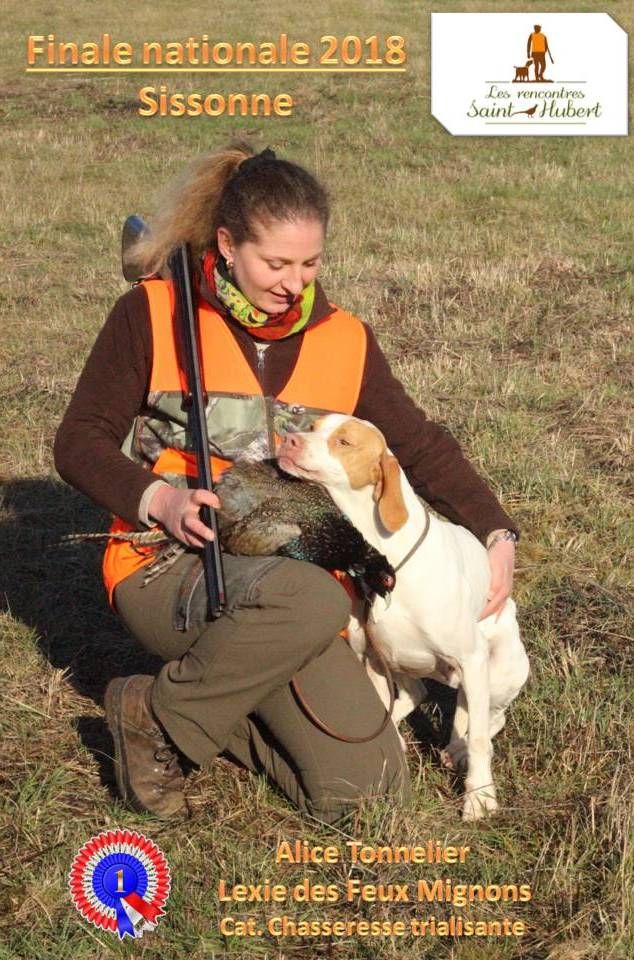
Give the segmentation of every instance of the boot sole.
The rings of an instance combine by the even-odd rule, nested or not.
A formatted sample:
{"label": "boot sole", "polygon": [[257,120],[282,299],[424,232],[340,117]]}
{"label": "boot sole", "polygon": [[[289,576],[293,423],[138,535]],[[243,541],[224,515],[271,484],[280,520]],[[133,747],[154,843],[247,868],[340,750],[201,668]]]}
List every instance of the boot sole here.
{"label": "boot sole", "polygon": [[115,753],[114,758],[114,770],[117,787],[123,801],[139,812],[148,812],[137,800],[125,775],[125,752],[121,727],[116,718],[120,715],[121,702],[123,690],[126,682],[125,678],[118,678],[111,681],[107,686],[104,697],[104,706],[107,725],[113,739]]}

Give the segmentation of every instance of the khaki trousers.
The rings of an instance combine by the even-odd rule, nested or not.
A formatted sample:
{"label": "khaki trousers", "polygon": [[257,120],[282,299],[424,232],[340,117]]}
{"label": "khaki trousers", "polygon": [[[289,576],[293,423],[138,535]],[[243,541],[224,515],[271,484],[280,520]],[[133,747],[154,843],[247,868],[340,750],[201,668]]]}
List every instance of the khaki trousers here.
{"label": "khaki trousers", "polygon": [[265,773],[303,811],[323,821],[334,822],[364,799],[390,794],[404,800],[410,793],[409,775],[399,740],[392,723],[376,738],[365,744],[344,743],[324,733],[306,716],[288,683],[296,675],[304,697],[319,717],[335,731],[359,737],[378,729],[385,710],[358,659],[338,633],[347,623],[351,601],[336,579],[315,565],[291,559],[224,556],[228,603],[225,613],[213,623],[204,621],[205,598],[200,560],[187,553],[155,581],[143,586],[144,569],[123,580],[116,589],[115,604],[125,624],[144,648],[167,661],[155,681],[152,692],[152,708],[168,735],[184,754],[201,766],[207,766],[223,751],[255,773]]}

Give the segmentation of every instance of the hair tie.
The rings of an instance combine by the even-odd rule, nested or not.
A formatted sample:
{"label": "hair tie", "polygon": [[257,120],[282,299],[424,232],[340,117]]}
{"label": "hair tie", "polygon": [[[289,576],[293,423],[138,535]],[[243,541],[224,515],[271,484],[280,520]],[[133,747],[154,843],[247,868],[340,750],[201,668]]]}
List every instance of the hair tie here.
{"label": "hair tie", "polygon": [[257,165],[275,160],[277,159],[274,151],[267,147],[258,154],[248,157],[239,164],[238,171],[239,172],[247,171]]}

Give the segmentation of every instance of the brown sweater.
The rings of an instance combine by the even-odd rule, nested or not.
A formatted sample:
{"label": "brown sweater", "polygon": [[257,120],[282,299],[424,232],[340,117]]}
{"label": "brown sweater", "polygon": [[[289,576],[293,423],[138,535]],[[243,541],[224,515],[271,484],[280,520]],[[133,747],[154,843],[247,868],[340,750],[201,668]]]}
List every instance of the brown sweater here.
{"label": "brown sweater", "polygon": [[[158,478],[126,456],[119,449],[134,419],[143,406],[151,371],[152,337],[146,293],[141,285],[124,294],[115,304],[92,349],[56,436],[54,451],[56,469],[65,480],[113,513],[136,525],[142,492]],[[500,528],[517,529],[487,486],[464,457],[457,442],[443,426],[430,421],[406,394],[400,382],[394,377],[371,329],[367,327],[367,359],[355,416],[372,422],[382,431],[417,493],[442,515],[470,529],[483,543],[490,531]],[[277,396],[289,378],[299,354],[303,333],[270,343],[259,366],[254,337],[228,317],[229,327],[266,395]],[[333,311],[318,284],[310,326]],[[202,295],[224,313],[223,308],[203,285]]]}

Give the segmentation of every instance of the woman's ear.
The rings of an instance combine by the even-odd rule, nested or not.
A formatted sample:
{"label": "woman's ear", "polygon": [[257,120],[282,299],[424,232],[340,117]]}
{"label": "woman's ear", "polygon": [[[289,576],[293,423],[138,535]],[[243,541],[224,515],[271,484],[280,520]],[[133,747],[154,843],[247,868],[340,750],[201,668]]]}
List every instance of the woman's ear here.
{"label": "woman's ear", "polygon": [[216,238],[217,246],[219,251],[225,260],[228,261],[233,259],[234,245],[233,239],[228,229],[222,226],[218,228]]}
{"label": "woman's ear", "polygon": [[374,472],[374,487],[373,496],[378,505],[379,516],[383,525],[388,532],[393,533],[400,529],[406,522],[409,515],[402,494],[400,478],[400,467],[396,458],[385,450]]}

